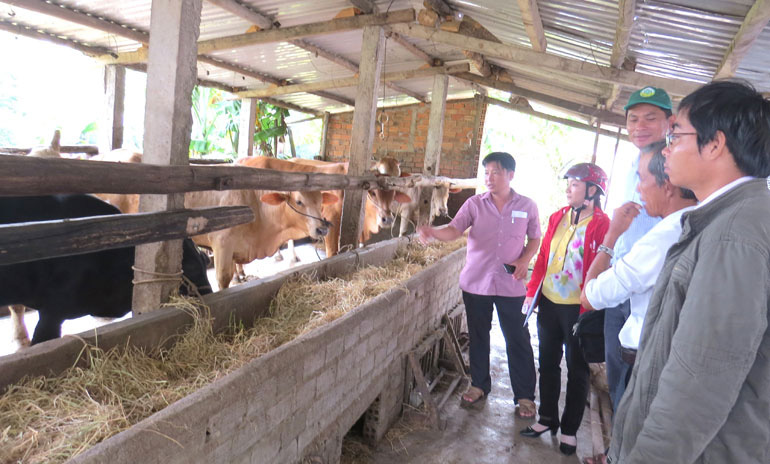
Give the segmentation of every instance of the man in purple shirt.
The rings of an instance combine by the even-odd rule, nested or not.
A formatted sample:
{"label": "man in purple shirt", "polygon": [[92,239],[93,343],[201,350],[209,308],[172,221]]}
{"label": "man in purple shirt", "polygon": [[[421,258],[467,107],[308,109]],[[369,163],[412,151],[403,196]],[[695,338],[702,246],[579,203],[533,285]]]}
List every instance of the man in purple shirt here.
{"label": "man in purple shirt", "polygon": [[[515,401],[519,406],[520,417],[534,417],[535,411],[534,399],[536,378],[533,353],[528,329],[524,324],[524,315],[520,312],[526,291],[523,281],[526,277],[529,263],[539,248],[541,235],[537,206],[532,200],[515,192],[510,186],[515,170],[515,160],[509,153],[495,152],[484,157],[486,193],[473,196],[464,203],[450,224],[442,227],[421,226],[417,229],[423,243],[433,238],[443,241],[458,239],[469,227],[466,264],[460,276],[460,286],[463,292],[470,342],[471,388],[462,396],[462,407],[480,406],[491,390],[491,379],[489,371],[490,335],[493,307],[497,308],[499,322],[506,342],[509,372]],[[507,274],[504,263],[514,267],[513,275]]]}

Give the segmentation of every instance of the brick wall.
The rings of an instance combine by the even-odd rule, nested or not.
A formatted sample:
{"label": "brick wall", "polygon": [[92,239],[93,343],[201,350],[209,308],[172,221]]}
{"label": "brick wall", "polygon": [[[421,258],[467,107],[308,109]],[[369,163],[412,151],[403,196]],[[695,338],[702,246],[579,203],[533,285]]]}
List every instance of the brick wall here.
{"label": "brick wall", "polygon": [[[445,113],[441,159],[438,174],[450,177],[462,178],[475,177],[479,159],[480,146],[486,111],[486,106],[481,99],[448,100]],[[430,104],[419,104],[378,110],[377,114],[378,120],[384,120],[384,138],[380,137],[379,123],[375,128],[374,155],[377,159],[386,155],[400,159],[402,168],[409,172],[422,172],[424,155],[428,131]],[[326,156],[328,161],[344,161],[349,159],[353,112],[335,114],[330,117],[327,138]]]}
{"label": "brick wall", "polygon": [[[461,249],[411,278],[403,288],[390,290],[335,321],[313,331],[255,360],[238,370],[161,411],[124,432],[111,438],[73,459],[71,463],[165,463],[216,462],[239,463],[295,463],[306,457],[316,457],[331,463],[339,461],[343,436],[370,407],[378,408],[371,422],[375,435],[380,437],[401,411],[405,370],[404,355],[440,324],[441,317],[460,300],[460,292],[456,278],[465,261],[465,249]],[[381,263],[392,256],[400,240],[393,240],[304,267],[306,273],[317,267],[320,274],[332,274],[330,268],[349,269],[351,265]],[[236,287],[230,294],[245,298],[250,296]]]}

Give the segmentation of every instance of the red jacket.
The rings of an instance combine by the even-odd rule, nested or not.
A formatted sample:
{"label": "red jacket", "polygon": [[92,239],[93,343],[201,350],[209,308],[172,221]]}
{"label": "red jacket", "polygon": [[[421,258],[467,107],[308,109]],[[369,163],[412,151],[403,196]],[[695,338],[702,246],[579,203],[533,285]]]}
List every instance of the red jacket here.
{"label": "red jacket", "polygon": [[[550,216],[549,221],[548,228],[543,238],[531,278],[527,285],[527,297],[533,297],[538,287],[544,279],[548,263],[551,242],[556,229],[563,216],[570,211],[570,207],[566,206]],[[603,239],[609,227],[610,219],[600,208],[596,207],[591,220],[587,226],[586,230],[583,260],[583,282],[585,282],[586,274],[590,266],[596,255],[598,246],[603,242]],[[581,306],[580,313],[585,312],[585,309]]]}

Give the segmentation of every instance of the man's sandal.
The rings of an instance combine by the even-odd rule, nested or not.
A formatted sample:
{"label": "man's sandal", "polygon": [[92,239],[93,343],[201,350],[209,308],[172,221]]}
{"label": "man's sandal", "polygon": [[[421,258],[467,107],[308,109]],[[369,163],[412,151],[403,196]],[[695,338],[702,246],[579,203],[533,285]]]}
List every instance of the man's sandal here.
{"label": "man's sandal", "polygon": [[535,418],[536,414],[536,407],[535,403],[531,400],[527,399],[520,399],[518,402],[518,407],[516,413],[519,417],[527,419]]}
{"label": "man's sandal", "polygon": [[462,395],[460,405],[463,408],[479,408],[483,403],[486,398],[486,393],[481,389],[472,385],[466,392]]}

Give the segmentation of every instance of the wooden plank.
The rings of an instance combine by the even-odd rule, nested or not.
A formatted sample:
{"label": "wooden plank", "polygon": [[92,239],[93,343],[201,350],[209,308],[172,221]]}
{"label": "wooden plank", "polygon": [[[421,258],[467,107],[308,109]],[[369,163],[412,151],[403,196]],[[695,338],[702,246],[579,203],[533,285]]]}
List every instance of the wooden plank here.
{"label": "wooden plank", "polygon": [[400,35],[392,31],[391,27],[387,26],[383,29],[385,29],[387,37],[392,40],[413,55],[419,58],[427,64],[431,66],[441,66],[444,64],[442,60],[432,56],[407,40]]}
{"label": "wooden plank", "polygon": [[[191,105],[191,94],[197,79],[197,42],[200,27],[202,0],[181,0],[174,2],[155,0],[152,3],[143,146],[143,163],[169,165],[187,165],[192,126]],[[147,272],[171,274],[181,271],[182,255],[182,240],[174,240],[137,246],[135,254],[135,278],[140,281]],[[156,309],[168,300],[177,287],[175,282],[159,281],[133,287],[132,311],[134,315]],[[179,193],[165,195],[141,194],[139,201],[139,212],[151,212],[184,208],[184,195]]]}
{"label": "wooden plank", "polygon": [[634,20],[636,4],[636,0],[619,0],[618,5],[618,20],[612,49],[611,53],[610,64],[613,68],[620,68],[624,61],[626,56]]}
{"label": "wooden plank", "polygon": [[[440,161],[443,138],[443,132],[448,86],[448,75],[435,75],[432,89],[428,131],[424,156],[423,173],[427,175],[438,175],[440,167]],[[430,187],[420,189],[418,226],[427,225],[430,221],[432,193],[435,189]]]}
{"label": "wooden plank", "polygon": [[542,22],[536,0],[517,0],[521,13],[523,22],[533,50],[537,52],[545,52],[547,45]]}
{"label": "wooden plank", "polygon": [[125,66],[107,65],[104,68],[104,111],[103,122],[100,127],[101,149],[105,153],[115,149],[122,148],[124,128],[123,123],[124,116],[125,84]]}
{"label": "wooden plank", "polygon": [[[590,125],[576,121],[544,113],[528,108],[512,104],[495,98],[487,97],[486,102],[514,111],[538,117],[543,119],[562,124],[579,129],[594,132],[596,132],[596,129]],[[599,134],[615,138],[618,134],[612,131],[604,129],[600,129]],[[628,135],[620,135],[620,139],[628,141]]]}
{"label": "wooden plank", "polygon": [[377,177],[371,174],[359,176],[335,174],[297,173],[259,169],[242,166],[171,166],[130,163],[98,162],[72,159],[51,159],[11,155],[0,156],[0,196],[47,195],[69,193],[91,193],[96,192],[126,194],[148,193],[163,194],[193,191],[251,189],[289,191],[352,190],[367,190],[377,188],[407,188],[448,183],[463,188],[476,188],[476,179],[456,179],[439,176],[423,176],[418,174],[407,177]]}
{"label": "wooden plank", "polygon": [[[377,91],[379,84],[385,49],[384,42],[384,30],[378,26],[366,26],[363,31],[361,57],[360,76],[356,79],[358,84],[351,133],[350,156],[348,168],[348,174],[355,175],[362,175],[367,169],[372,150],[374,134],[375,116],[377,105]],[[349,246],[357,248],[361,232],[364,215],[364,191],[348,191],[344,196],[341,222],[340,247]]]}
{"label": "wooden plank", "polygon": [[[381,14],[363,15],[306,24],[278,29],[271,29],[200,41],[198,47],[198,54],[206,54],[219,50],[227,50],[260,44],[288,41],[312,36],[357,30],[369,26],[375,26],[413,21],[415,17],[414,9],[404,9]],[[100,57],[104,62],[116,64],[127,63],[138,63],[146,61],[148,54],[148,50],[143,48],[135,51],[122,53],[116,58],[109,56]]]}
{"label": "wooden plank", "polygon": [[[339,88],[351,87],[360,85],[362,73],[361,75],[318,82],[300,84],[296,84],[270,88],[244,91],[237,94],[240,98],[254,97],[259,98]],[[434,76],[438,74],[455,74],[469,72],[469,66],[466,62],[461,64],[428,68],[420,68],[403,71],[391,72],[383,74],[381,78],[386,81],[395,81]]]}
{"label": "wooden plank", "polygon": [[[82,153],[90,155],[95,155],[99,153],[99,147],[92,145],[61,145],[59,151],[61,153]],[[26,155],[33,149],[31,148],[5,147],[0,147],[0,153],[16,155]]]}
{"label": "wooden plank", "polygon": [[376,4],[371,0],[349,0],[351,4],[366,14],[377,13],[378,11]]}
{"label": "wooden plank", "polygon": [[269,98],[260,98],[263,102],[269,103],[275,106],[285,108],[291,110],[297,111],[302,113],[315,115],[318,116],[324,115],[322,111],[300,106],[289,102],[285,102],[281,100],[277,99]]}
{"label": "wooden plank", "polygon": [[255,216],[249,206],[234,206],[184,210],[168,211],[152,213],[122,214],[70,219],[59,221],[46,221],[7,225],[0,225],[0,265],[12,264],[71,255],[76,255],[111,249],[182,238],[227,228],[253,221]]}
{"label": "wooden plank", "polygon": [[770,20],[770,0],[756,0],[753,6],[752,6],[738,31],[728,47],[726,52],[714,76],[714,79],[720,79],[733,77],[743,59],[762,32]]}
{"label": "wooden plank", "polygon": [[407,354],[408,363],[415,379],[415,385],[424,403],[432,426],[437,430],[440,426],[437,406],[430,393],[427,381],[417,360],[414,351]]}
{"label": "wooden plank", "polygon": [[239,119],[239,129],[238,152],[239,157],[253,156],[256,117],[258,104],[256,99],[252,98],[241,99],[241,105]]}
{"label": "wooden plank", "polygon": [[550,96],[545,94],[524,89],[514,84],[482,77],[469,73],[462,73],[457,76],[469,81],[492,88],[509,92],[532,100],[562,108],[591,117],[600,117],[604,122],[618,126],[625,126],[625,117],[619,114],[613,113],[593,107]]}
{"label": "wooden plank", "polygon": [[644,87],[649,85],[664,88],[672,95],[686,95],[698,88],[700,84],[674,79],[660,77],[597,65],[587,61],[581,61],[545,53],[538,53],[523,47],[480,39],[461,34],[432,29],[418,24],[410,23],[408,24],[395,24],[391,26],[394,32],[402,35],[435,42],[481,53],[487,56],[515,63],[531,65],[594,80],[636,88]]}

